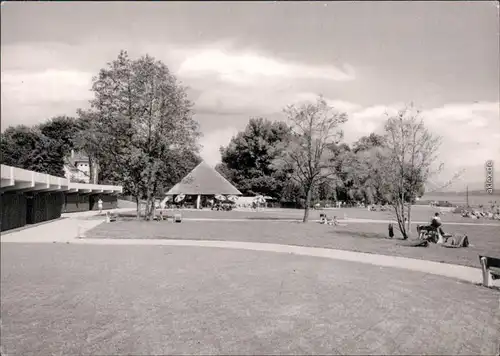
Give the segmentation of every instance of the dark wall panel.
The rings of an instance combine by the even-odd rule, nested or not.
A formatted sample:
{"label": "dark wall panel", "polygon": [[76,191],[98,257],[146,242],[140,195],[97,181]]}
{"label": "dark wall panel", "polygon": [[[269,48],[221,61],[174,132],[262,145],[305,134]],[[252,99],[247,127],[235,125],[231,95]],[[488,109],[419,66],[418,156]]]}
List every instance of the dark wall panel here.
{"label": "dark wall panel", "polygon": [[27,207],[27,211],[26,222],[29,224],[34,224],[50,220],[59,218],[61,215],[63,203],[63,193],[57,192],[47,192],[43,193],[36,193],[28,196]]}
{"label": "dark wall panel", "polygon": [[64,201],[63,212],[67,213],[74,212],[81,212],[89,210],[89,194],[69,193],[64,195]]}
{"label": "dark wall panel", "polygon": [[7,192],[0,195],[0,208],[1,220],[0,231],[4,231],[24,226],[26,223],[26,198],[23,194],[14,192]]}
{"label": "dark wall panel", "polygon": [[47,220],[56,219],[61,217],[62,210],[64,202],[64,194],[61,192],[54,192],[48,194],[47,203],[48,203],[47,216]]}
{"label": "dark wall panel", "polygon": [[98,210],[98,203],[99,197],[103,202],[103,210],[114,209],[118,207],[118,198],[116,195],[104,194],[89,194],[69,193],[65,194],[63,212],[67,213],[74,212],[80,212],[92,210]]}
{"label": "dark wall panel", "polygon": [[77,211],[78,201],[78,194],[74,193],[76,194],[65,194],[64,197],[65,201],[63,207],[63,212],[72,212]]}

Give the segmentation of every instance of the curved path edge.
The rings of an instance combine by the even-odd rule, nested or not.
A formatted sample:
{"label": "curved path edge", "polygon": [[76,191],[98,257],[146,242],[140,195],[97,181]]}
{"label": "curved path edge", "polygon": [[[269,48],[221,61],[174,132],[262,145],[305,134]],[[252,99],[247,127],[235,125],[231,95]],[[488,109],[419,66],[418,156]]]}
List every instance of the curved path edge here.
{"label": "curved path edge", "polygon": [[283,253],[348,261],[369,264],[384,267],[398,268],[447,277],[460,280],[471,283],[477,284],[482,282],[482,277],[481,270],[476,268],[403,257],[382,255],[326,248],[297,246],[277,244],[227,241],[170,239],[166,240],[126,239],[74,239],[70,243],[98,245],[152,245],[175,246],[205,247],[234,249]]}
{"label": "curved path edge", "polygon": [[[237,222],[244,222],[248,221],[253,222],[302,222],[302,219],[284,219],[278,218],[274,219],[258,218],[194,218],[188,218],[184,217],[183,220],[190,221],[214,221]],[[341,223],[390,223],[397,224],[397,220],[385,220],[353,218],[349,218],[345,219],[340,218],[336,219]],[[478,223],[456,222],[445,222],[446,225],[471,226],[484,226],[499,227],[500,229],[500,224],[494,223]],[[412,221],[412,224],[428,224],[428,222],[422,221]],[[322,220],[313,219],[308,221],[310,223],[318,223]]]}
{"label": "curved path edge", "polygon": [[[284,253],[341,260],[369,264],[384,267],[391,267],[438,275],[477,284],[482,282],[482,273],[480,269],[471,267],[396,256],[381,255],[359,252],[326,248],[264,243],[228,241],[170,239],[166,240],[154,239],[88,239],[84,237],[85,232],[101,224],[103,220],[86,220],[62,219],[57,221],[28,229],[7,234],[1,234],[0,239],[2,243],[67,243],[105,245],[154,245],[208,247],[223,248]],[[81,240],[77,236],[82,236]]]}

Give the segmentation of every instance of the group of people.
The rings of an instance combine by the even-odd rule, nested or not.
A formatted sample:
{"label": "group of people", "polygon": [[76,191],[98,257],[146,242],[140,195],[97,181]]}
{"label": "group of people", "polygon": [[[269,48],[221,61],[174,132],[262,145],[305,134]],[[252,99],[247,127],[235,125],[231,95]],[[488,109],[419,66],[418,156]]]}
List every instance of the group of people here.
{"label": "group of people", "polygon": [[326,214],[322,213],[320,215],[320,223],[323,224],[338,226],[347,226],[346,224],[342,224],[338,221],[337,216],[335,216],[331,219],[328,218]]}
{"label": "group of people", "polygon": [[368,211],[378,211],[376,210],[382,211],[386,211],[388,210],[387,206],[383,205],[368,205],[367,208]]}
{"label": "group of people", "polygon": [[[354,207],[361,208],[367,208],[368,211],[386,211],[388,210],[388,206],[384,204],[370,204],[363,202],[351,202],[337,201],[331,204],[328,203],[324,205],[324,208],[350,208]],[[313,205],[313,209],[318,210],[322,209],[323,207],[319,202]]]}
{"label": "group of people", "polygon": [[461,216],[467,218],[477,219],[484,218],[496,220],[500,220],[500,212],[496,211],[492,212],[492,211],[487,212],[481,211],[469,211],[465,209],[461,211]]}

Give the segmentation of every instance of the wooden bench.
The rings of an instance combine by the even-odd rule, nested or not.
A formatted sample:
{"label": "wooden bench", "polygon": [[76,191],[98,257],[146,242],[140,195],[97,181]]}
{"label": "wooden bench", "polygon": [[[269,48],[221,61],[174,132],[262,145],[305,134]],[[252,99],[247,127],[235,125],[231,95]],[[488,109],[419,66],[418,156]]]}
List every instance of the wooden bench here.
{"label": "wooden bench", "polygon": [[485,256],[479,256],[482,269],[483,277],[483,285],[487,287],[493,287],[493,280],[500,279],[500,258],[491,257]]}

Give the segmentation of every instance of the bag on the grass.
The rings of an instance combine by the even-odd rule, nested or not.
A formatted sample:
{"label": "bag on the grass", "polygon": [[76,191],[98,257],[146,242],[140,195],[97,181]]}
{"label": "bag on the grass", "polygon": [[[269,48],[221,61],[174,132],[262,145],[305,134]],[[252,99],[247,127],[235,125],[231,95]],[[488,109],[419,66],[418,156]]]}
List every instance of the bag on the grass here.
{"label": "bag on the grass", "polygon": [[469,243],[468,236],[464,234],[459,234],[461,235],[454,235],[451,239],[451,241],[444,244],[443,245],[443,246],[453,248],[469,247]]}

